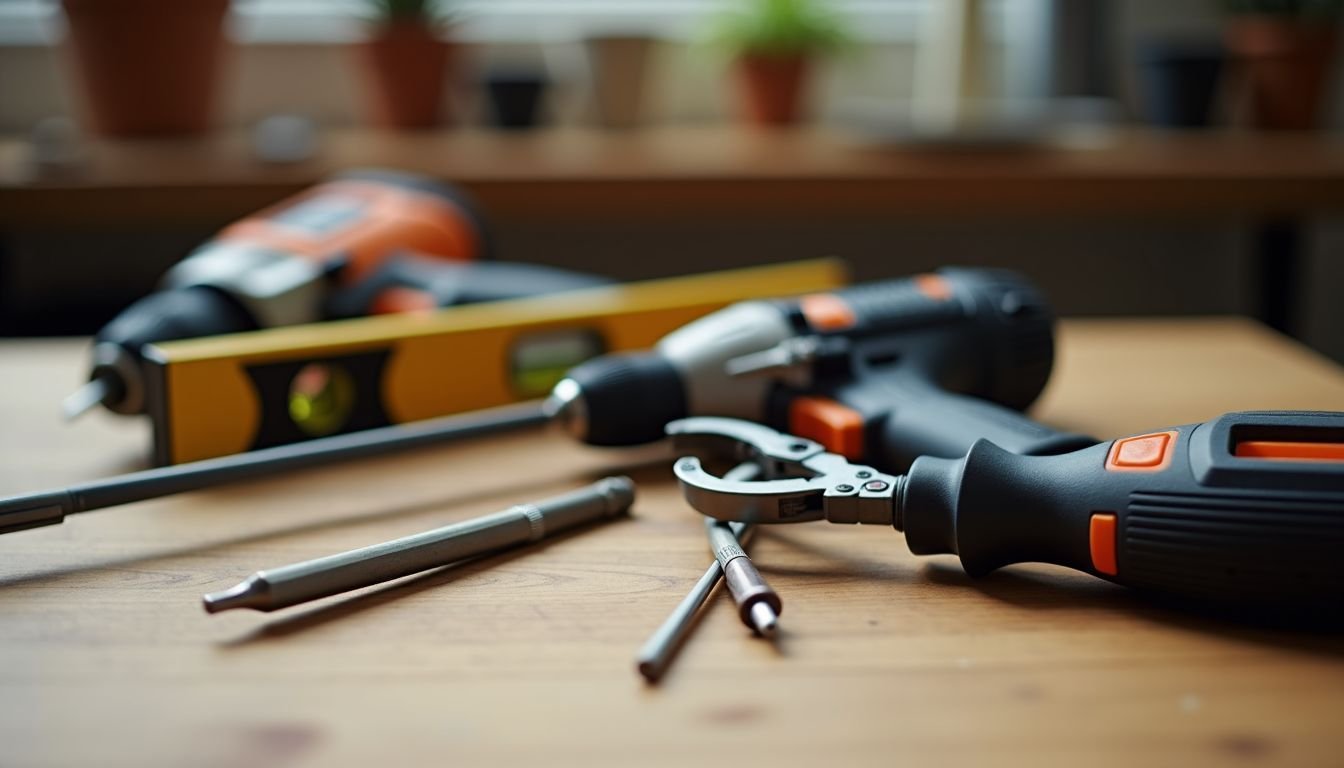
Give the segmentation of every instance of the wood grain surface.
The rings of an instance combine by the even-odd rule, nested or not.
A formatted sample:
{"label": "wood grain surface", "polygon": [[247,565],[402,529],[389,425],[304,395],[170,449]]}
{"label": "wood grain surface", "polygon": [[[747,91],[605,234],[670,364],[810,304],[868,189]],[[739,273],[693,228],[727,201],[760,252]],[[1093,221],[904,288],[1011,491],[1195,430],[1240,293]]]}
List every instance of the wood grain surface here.
{"label": "wood grain surface", "polygon": [[[0,537],[0,766],[654,765],[1344,765],[1344,639],[1335,632],[1240,623],[1148,601],[1094,578],[1049,567],[1019,566],[973,581],[950,558],[915,558],[891,530],[819,525],[764,531],[752,548],[756,563],[785,599],[781,636],[775,645],[750,637],[720,593],[661,686],[647,687],[632,668],[635,650],[703,571],[709,559],[700,521],[679,499],[661,448],[604,454],[537,431],[79,515],[58,526]],[[1062,326],[1058,373],[1035,413],[1053,425],[1109,437],[1250,408],[1344,408],[1344,372],[1246,320],[1069,321]],[[641,493],[633,516],[519,550],[271,615],[239,611],[207,617],[198,599],[257,570],[384,540],[553,494],[615,471],[633,475]],[[85,345],[75,340],[0,342],[0,494],[30,491],[137,468],[148,447],[147,425],[98,413],[71,427],[58,420],[59,396],[79,381]]]}

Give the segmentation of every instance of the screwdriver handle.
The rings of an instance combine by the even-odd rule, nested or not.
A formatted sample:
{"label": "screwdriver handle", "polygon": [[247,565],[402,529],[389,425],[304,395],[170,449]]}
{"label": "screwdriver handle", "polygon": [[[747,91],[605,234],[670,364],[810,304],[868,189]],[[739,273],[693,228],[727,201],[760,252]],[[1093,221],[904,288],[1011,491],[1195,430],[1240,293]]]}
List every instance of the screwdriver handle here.
{"label": "screwdriver handle", "polygon": [[977,576],[1015,562],[1044,562],[1066,566],[1135,588],[1202,598],[1299,603],[1344,597],[1344,413],[1280,412],[1231,413],[1210,421],[1119,439],[1058,456],[1019,456],[982,440],[962,459],[919,458],[912,467],[897,497],[897,524],[915,554],[958,553],[967,572]]}

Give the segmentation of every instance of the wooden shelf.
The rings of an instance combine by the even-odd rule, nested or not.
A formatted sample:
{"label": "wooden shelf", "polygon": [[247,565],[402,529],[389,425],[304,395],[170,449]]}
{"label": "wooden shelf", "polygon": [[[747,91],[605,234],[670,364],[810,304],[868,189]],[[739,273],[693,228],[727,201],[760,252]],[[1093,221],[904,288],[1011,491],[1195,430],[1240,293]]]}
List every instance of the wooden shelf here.
{"label": "wooden shelf", "polygon": [[1278,214],[1344,209],[1344,143],[1323,135],[1180,134],[1122,133],[1016,149],[937,149],[871,145],[823,129],[766,133],[723,127],[659,129],[628,133],[564,130],[509,134],[465,130],[401,135],[360,129],[327,131],[313,160],[291,165],[264,165],[253,157],[245,133],[227,133],[200,139],[90,142],[86,167],[60,176],[35,176],[27,165],[27,147],[18,139],[0,140],[0,226],[8,229],[117,224],[131,226],[224,219],[246,213],[342,168],[376,166],[414,170],[463,184],[495,215],[578,216],[721,214],[960,214],[968,212],[1179,215]]}

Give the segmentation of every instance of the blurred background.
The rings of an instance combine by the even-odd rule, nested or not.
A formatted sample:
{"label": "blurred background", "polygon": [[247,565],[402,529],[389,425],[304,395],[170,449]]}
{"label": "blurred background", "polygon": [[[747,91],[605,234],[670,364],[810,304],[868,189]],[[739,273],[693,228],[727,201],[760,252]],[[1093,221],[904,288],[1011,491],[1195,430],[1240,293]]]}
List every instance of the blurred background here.
{"label": "blurred background", "polygon": [[845,258],[859,279],[901,275],[944,264],[1013,266],[1034,277],[1066,316],[1240,314],[1257,318],[1344,362],[1344,306],[1334,297],[1344,275],[1343,97],[1337,41],[1344,6],[1337,2],[1183,0],[463,0],[438,3],[378,0],[0,0],[0,336],[88,334],[152,286],[167,268],[227,224],[346,167],[398,167],[459,183],[474,195],[491,223],[496,257],[633,279],[828,255]]}

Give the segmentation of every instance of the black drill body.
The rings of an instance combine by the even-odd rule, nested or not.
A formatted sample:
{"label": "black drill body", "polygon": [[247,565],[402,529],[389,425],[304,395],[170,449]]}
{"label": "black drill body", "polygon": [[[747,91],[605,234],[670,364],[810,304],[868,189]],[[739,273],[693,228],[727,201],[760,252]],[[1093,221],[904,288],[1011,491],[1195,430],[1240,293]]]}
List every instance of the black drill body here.
{"label": "black drill body", "polygon": [[1017,454],[1056,454],[1095,443],[1091,438],[1056,432],[1021,414],[1043,390],[1053,365],[1053,314],[1038,290],[1020,275],[1002,270],[946,269],[916,277],[868,284],[801,298],[739,304],[701,319],[665,337],[652,352],[601,357],[578,366],[558,388],[551,407],[579,438],[596,445],[631,445],[660,439],[667,423],[694,415],[742,418],[819,441],[836,453],[866,457],[886,471],[903,471],[919,455],[959,457],[982,437]]}
{"label": "black drill body", "polygon": [[138,414],[146,410],[142,352],[149,344],[381,313],[420,310],[600,286],[610,282],[597,277],[536,265],[479,261],[491,252],[487,228],[471,198],[453,186],[412,174],[377,170],[348,172],[234,224],[174,266],[164,278],[160,290],[128,306],[95,336],[90,384],[66,402],[71,417],[99,403],[120,414]]}
{"label": "black drill body", "polygon": [[796,301],[783,304],[801,333],[817,334],[823,341],[809,387],[798,388],[782,381],[772,394],[765,424],[783,429],[798,425],[789,416],[797,397],[824,397],[854,410],[863,421],[863,456],[880,468],[904,469],[920,456],[960,457],[978,437],[1019,455],[1046,455],[1066,452],[1095,443],[1090,437],[1057,432],[1021,414],[1046,387],[1053,365],[1053,313],[1041,293],[1021,276],[1007,271],[951,268],[937,271],[936,280],[925,278],[862,285],[835,292],[853,311],[853,326],[832,331],[814,327]]}

